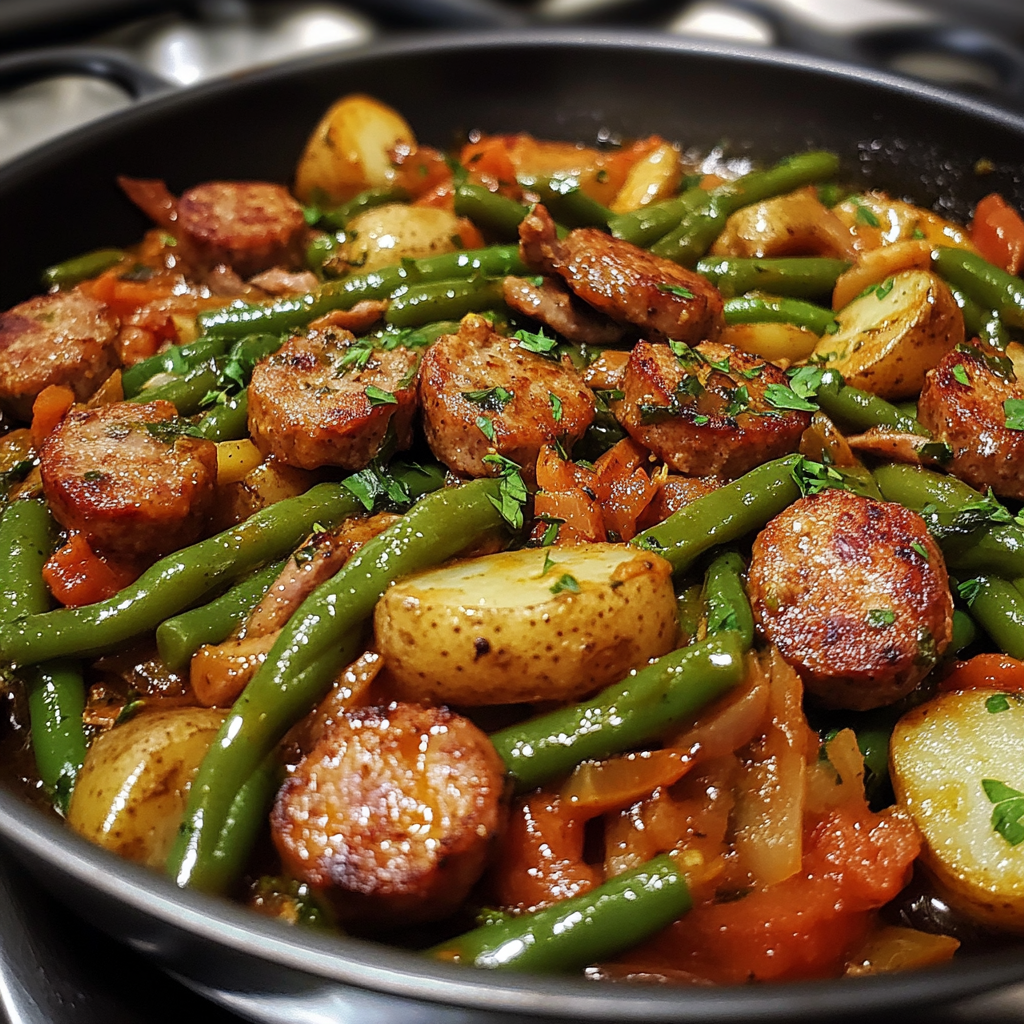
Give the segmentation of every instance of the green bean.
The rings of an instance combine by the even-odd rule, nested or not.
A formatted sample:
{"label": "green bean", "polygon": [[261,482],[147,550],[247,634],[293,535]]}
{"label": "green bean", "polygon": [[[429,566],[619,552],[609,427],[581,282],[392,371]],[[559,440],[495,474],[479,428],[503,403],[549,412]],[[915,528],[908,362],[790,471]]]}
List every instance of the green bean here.
{"label": "green bean", "polygon": [[937,273],[985,309],[995,310],[1005,323],[1018,327],[1024,327],[1024,281],[966,250],[952,247],[938,247],[933,253],[933,266]]}
{"label": "green bean", "polygon": [[[0,628],[0,658],[26,664],[73,654],[90,655],[112,650],[129,639],[156,628],[159,623],[190,606],[205,595],[261,565],[288,555],[318,522],[330,526],[360,512],[364,506],[343,483],[320,483],[302,495],[282,500],[258,512],[239,525],[161,559],[132,584],[109,599],[77,608],[66,608],[29,616]],[[434,468],[404,467],[392,471],[404,482],[413,496],[438,488],[443,480]]]}
{"label": "green bean", "polygon": [[[20,671],[27,693],[33,749],[39,776],[61,814],[66,813],[75,781],[83,763],[87,747],[82,718],[85,700],[85,690],[80,666],[74,661],[58,658]],[[51,597],[42,576],[42,568],[51,551],[53,526],[49,511],[43,501],[21,500],[9,505],[0,518],[0,551],[5,552],[0,567],[0,619],[6,627],[25,616],[45,613]]]}
{"label": "green bean", "polygon": [[221,643],[245,620],[267,592],[286,564],[285,559],[272,563],[237,584],[215,600],[167,619],[156,628],[156,641],[161,658],[168,667],[176,671],[183,669],[201,645]]}
{"label": "green bean", "polygon": [[443,319],[459,318],[470,312],[480,312],[502,306],[504,302],[503,293],[503,279],[482,279],[445,281],[410,286],[391,300],[385,316],[387,324],[398,327],[412,327]]}
{"label": "green bean", "polygon": [[677,573],[687,570],[702,553],[719,544],[732,542],[761,527],[800,496],[800,490],[792,473],[801,460],[801,456],[788,456],[761,465],[733,482],[683,507],[663,522],[640,533],[631,543],[658,552],[670,562]]}
{"label": "green bean", "polygon": [[680,629],[682,645],[690,645],[697,639],[704,611],[703,606],[703,586],[698,583],[688,587],[677,596],[677,619]]}
{"label": "green bean", "polygon": [[[962,609],[956,608],[953,613],[952,628],[952,639],[945,653],[949,656],[957,655],[972,644],[976,640],[977,630],[974,621],[969,614]],[[1017,585],[1016,580],[1013,585]]]}
{"label": "green bean", "polygon": [[100,249],[59,263],[44,270],[42,277],[43,283],[47,286],[57,286],[61,288],[69,288],[81,282],[95,277],[124,260],[127,255],[122,249]]}
{"label": "green bean", "polygon": [[749,647],[753,642],[754,624],[752,610],[743,579],[746,567],[740,555],[732,551],[720,553],[711,563],[706,572],[703,592],[704,616],[707,626],[707,635],[711,636],[724,631],[731,631],[739,634],[745,647]]}
{"label": "green bean", "polygon": [[832,310],[797,299],[769,296],[743,296],[729,299],[724,303],[724,316],[726,324],[771,323],[789,323],[807,329],[818,335],[824,335],[835,322]]}
{"label": "green bean", "polygon": [[753,172],[711,190],[700,204],[685,212],[679,225],[651,248],[654,253],[685,265],[692,265],[703,255],[721,232],[729,216],[743,207],[834,176],[839,168],[838,156],[829,152],[809,152],[788,157],[769,169]]}
{"label": "green bean", "polygon": [[517,240],[519,225],[529,212],[529,207],[497,193],[493,193],[482,186],[465,181],[455,188],[454,207],[456,215],[469,218],[475,224],[500,237],[510,240]]}
{"label": "green bean", "polygon": [[414,506],[407,515],[368,543],[332,578],[313,591],[287,623],[268,656],[235,703],[192,784],[184,822],[167,864],[169,872],[178,885],[220,890],[226,882],[216,868],[215,846],[236,793],[290,727],[324,696],[336,671],[356,654],[362,642],[362,630],[379,598],[395,579],[445,560],[503,522],[499,510],[499,480],[484,479],[433,493]]}
{"label": "green bean", "polygon": [[972,617],[980,625],[1003,652],[1017,659],[1024,659],[1024,595],[1008,581],[987,573],[978,577],[966,585],[970,588],[968,602]]}
{"label": "green bean", "polygon": [[340,243],[339,235],[327,233],[314,235],[306,247],[304,257],[304,261],[307,268],[316,274],[322,279],[325,264],[334,256]]}
{"label": "green bean", "polygon": [[678,196],[625,214],[614,216],[607,223],[613,236],[639,246],[649,246],[677,227],[685,214],[705,202],[710,192],[695,184]]}
{"label": "green bean", "polygon": [[1008,331],[995,310],[985,308],[958,288],[952,287],[951,292],[963,315],[965,329],[968,337],[976,336],[1004,350],[1011,339]]}
{"label": "green bean", "polygon": [[140,394],[148,381],[159,374],[173,374],[180,377],[206,364],[211,360],[227,353],[230,343],[227,339],[202,338],[187,345],[174,346],[123,371],[122,378],[122,386],[125,397],[131,399]]}
{"label": "green bean", "polygon": [[248,421],[248,394],[246,389],[233,396],[226,396],[222,403],[216,405],[208,411],[196,425],[197,435],[215,442],[243,439],[249,436]]}
{"label": "green bean", "polygon": [[222,366],[220,362],[213,360],[192,370],[185,376],[143,390],[127,400],[131,403],[143,404],[160,400],[169,402],[174,405],[179,415],[188,416],[200,411],[207,396],[216,391],[221,381]]}
{"label": "green bean", "polygon": [[542,910],[519,915],[485,925],[432,948],[427,954],[439,959],[489,969],[538,972],[578,970],[591,963],[604,960],[668,926],[693,906],[684,876],[668,854],[662,854],[631,870],[621,873],[583,895],[564,900]]}
{"label": "green bean", "polygon": [[284,334],[335,309],[349,309],[363,299],[387,299],[402,287],[415,283],[481,276],[495,277],[528,272],[520,259],[517,246],[495,246],[488,248],[454,253],[417,260],[411,260],[325,284],[313,292],[264,304],[235,303],[223,309],[201,313],[198,318],[201,327],[209,336],[239,338],[256,330],[274,334]]}
{"label": "green bean", "polygon": [[613,214],[609,209],[589,196],[580,188],[578,180],[572,177],[564,178],[553,177],[545,180],[521,179],[520,183],[538,194],[543,204],[547,207],[553,218],[571,228],[586,227],[606,227]]}
{"label": "green bean", "polygon": [[1006,509],[956,478],[918,467],[898,464],[883,464],[874,469],[874,476],[884,497],[920,513],[931,507],[936,510],[925,514],[926,521],[934,533],[938,527],[952,528],[939,538],[947,564],[961,572],[995,572],[1008,577],[1024,576],[1024,528],[1014,521]]}
{"label": "green bean", "polygon": [[743,638],[736,632],[722,632],[705,640],[677,650],[633,672],[622,681],[603,690],[590,701],[562,708],[492,734],[490,739],[511,774],[516,792],[525,792],[571,771],[579,763],[590,758],[605,758],[659,736],[683,723],[739,682],[745,671]]}
{"label": "green bean", "polygon": [[915,418],[908,416],[895,406],[880,397],[845,384],[841,374],[833,370],[825,370],[815,398],[821,409],[832,419],[842,425],[864,431],[876,426],[923,436],[930,436],[928,431]]}
{"label": "green bean", "polygon": [[352,218],[370,209],[384,205],[409,201],[409,193],[404,189],[396,187],[376,187],[365,190],[339,206],[323,211],[320,218],[321,222],[336,230],[344,229]]}
{"label": "green bean", "polygon": [[814,257],[792,258],[756,258],[717,257],[701,259],[696,266],[697,272],[708,278],[727,299],[752,291],[766,291],[773,294],[793,298],[812,298],[831,294],[837,279],[850,265],[847,261]]}

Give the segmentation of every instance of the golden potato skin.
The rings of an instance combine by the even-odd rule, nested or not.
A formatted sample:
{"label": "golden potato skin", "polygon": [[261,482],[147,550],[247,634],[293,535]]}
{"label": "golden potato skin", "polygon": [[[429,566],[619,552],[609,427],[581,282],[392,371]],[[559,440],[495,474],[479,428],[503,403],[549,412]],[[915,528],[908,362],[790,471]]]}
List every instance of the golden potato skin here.
{"label": "golden potato skin", "polygon": [[308,883],[332,905],[342,922],[357,922],[375,929],[443,918],[457,908],[481,874],[504,816],[504,766],[486,735],[466,719],[445,708],[395,703],[350,711],[331,722],[279,792],[271,817],[272,836],[287,872]]}
{"label": "golden potato skin", "polygon": [[90,748],[74,789],[68,815],[68,824],[84,838],[127,859],[155,868],[163,867],[183,817],[189,788],[200,764],[223,721],[226,712],[203,708],[178,708],[144,713],[96,737]]}
{"label": "golden potato skin", "polygon": [[[490,555],[408,577],[391,588],[378,603],[374,617],[377,645],[386,660],[397,694],[403,699],[471,706],[552,700],[572,701],[623,678],[630,670],[673,649],[677,634],[670,565],[658,556],[622,545],[595,544],[555,549],[527,549]],[[552,593],[552,588],[564,574],[572,575],[580,590]],[[547,556],[556,563],[544,571]]]}
{"label": "golden potato skin", "polygon": [[1024,792],[1024,762],[1020,759],[1024,743],[1024,707],[1014,694],[995,704],[999,711],[989,710],[989,698],[999,698],[998,690],[976,689],[942,694],[909,712],[896,725],[890,747],[891,778],[899,805],[908,810],[925,838],[922,860],[952,904],[963,913],[986,926],[1024,935],[1024,844],[1013,846],[991,826],[994,806],[983,789],[982,779],[991,779]]}
{"label": "golden potato skin", "polygon": [[[948,354],[927,376],[918,405],[918,418],[933,434],[936,440],[944,442],[952,448],[953,458],[946,468],[957,477],[982,490],[992,489],[998,496],[1024,499],[1024,431],[1006,428],[1005,400],[1024,400],[1024,388],[1008,366],[1006,375],[996,372],[986,361],[986,352],[979,348],[970,352],[964,346]],[[965,376],[968,383],[957,380],[957,373]],[[989,354],[999,357],[1000,353],[989,350]]]}
{"label": "golden potato skin", "polygon": [[826,706],[860,711],[892,703],[911,691],[930,670],[951,640],[953,607],[944,560],[921,517],[901,506],[872,500],[842,490],[831,490],[801,499],[772,520],[755,539],[749,573],[749,589],[756,621],[762,634],[803,677],[807,690]]}

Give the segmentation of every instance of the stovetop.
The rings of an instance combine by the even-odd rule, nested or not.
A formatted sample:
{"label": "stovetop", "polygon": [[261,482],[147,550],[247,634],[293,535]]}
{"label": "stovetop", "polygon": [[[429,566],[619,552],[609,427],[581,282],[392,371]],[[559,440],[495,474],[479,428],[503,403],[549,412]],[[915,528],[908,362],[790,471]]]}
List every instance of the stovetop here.
{"label": "stovetop", "polygon": [[[889,0],[540,0],[530,3],[493,0],[367,0],[343,4],[235,0],[0,0],[0,163],[73,128],[133,103],[132,85],[77,73],[30,81],[11,65],[41,46],[103,51],[138,69],[145,87],[176,88],[325,47],[356,46],[393,29],[513,26],[531,21],[548,25],[615,23],[767,46],[775,45],[836,58],[877,64],[961,88],[1024,110],[1024,2],[1013,0],[931,0],[912,3]],[[211,1024],[267,1019],[259,997],[240,992],[208,992],[202,997],[165,974],[139,953],[122,946],[58,904],[17,865],[0,852],[0,1012],[10,1024],[178,1024],[185,1019]],[[1007,1024],[1024,1020],[1023,986],[926,1014],[929,1024]],[[367,1024],[366,1006],[337,1004],[328,1017],[308,1017],[309,1023]]]}

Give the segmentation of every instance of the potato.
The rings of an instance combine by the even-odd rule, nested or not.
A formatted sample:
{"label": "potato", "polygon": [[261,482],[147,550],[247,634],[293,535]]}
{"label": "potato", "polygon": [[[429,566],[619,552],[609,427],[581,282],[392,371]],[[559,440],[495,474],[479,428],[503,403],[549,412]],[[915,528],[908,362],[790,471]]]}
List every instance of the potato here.
{"label": "potato", "polygon": [[903,271],[914,269],[929,270],[931,266],[931,244],[923,240],[910,240],[860,252],[855,264],[838,277],[834,288],[832,306],[836,311],[847,305],[870,286],[883,283],[887,278]]}
{"label": "potato", "polygon": [[813,331],[791,324],[777,323],[728,324],[721,332],[718,341],[775,363],[789,363],[803,361],[815,350],[820,338]]}
{"label": "potato", "polygon": [[662,143],[635,163],[628,172],[625,182],[609,206],[613,213],[620,214],[633,211],[651,203],[670,198],[678,187],[681,176],[681,162],[678,150],[668,143]]}
{"label": "potato", "polygon": [[189,787],[208,748],[221,725],[227,712],[201,708],[179,708],[143,713],[99,736],[91,746],[74,790],[68,816],[69,825],[84,838],[123,857],[154,868],[163,867],[183,816]]}
{"label": "potato", "polygon": [[240,440],[225,441],[217,443],[217,484],[225,485],[241,481],[261,464],[263,457],[251,440],[247,438]]}
{"label": "potato", "polygon": [[346,240],[335,258],[354,268],[367,271],[398,262],[404,258],[420,258],[452,252],[459,248],[459,222],[454,213],[444,209],[412,206],[396,203],[371,209],[353,218],[345,228]]}
{"label": "potato", "polygon": [[447,703],[466,706],[554,700],[571,701],[624,677],[630,670],[673,649],[677,633],[670,565],[663,558],[625,545],[595,544],[575,547],[518,550],[471,559],[409,577],[392,587],[378,603],[375,614],[377,645],[393,678],[398,699]]}
{"label": "potato", "polygon": [[[1003,695],[989,689],[945,693],[905,715],[896,726],[890,746],[891,776],[899,804],[909,811],[926,840],[922,859],[959,909],[986,925],[1024,934],[1024,843],[1014,846],[992,826],[996,806],[987,794],[981,780],[993,780],[1024,792],[1024,706],[1012,695]],[[1024,814],[1024,800],[1017,808]]]}
{"label": "potato", "polygon": [[917,395],[923,385],[925,374],[964,338],[963,316],[948,286],[930,271],[910,270],[898,274],[854,300],[835,314],[840,327],[834,334],[823,336],[815,348],[814,357],[844,375],[847,383],[890,400],[905,399]]}
{"label": "potato", "polygon": [[868,192],[848,199],[833,208],[834,215],[857,234],[859,248],[869,249],[915,239],[927,241],[931,246],[953,246],[976,252],[965,229],[927,210],[902,201],[893,199],[880,192]]}
{"label": "potato", "polygon": [[296,172],[295,193],[305,203],[325,197],[331,202],[340,203],[371,187],[385,187],[397,177],[392,155],[397,146],[416,148],[416,140],[411,128],[402,116],[390,107],[368,96],[352,93],[331,106],[314,130],[307,143]]}

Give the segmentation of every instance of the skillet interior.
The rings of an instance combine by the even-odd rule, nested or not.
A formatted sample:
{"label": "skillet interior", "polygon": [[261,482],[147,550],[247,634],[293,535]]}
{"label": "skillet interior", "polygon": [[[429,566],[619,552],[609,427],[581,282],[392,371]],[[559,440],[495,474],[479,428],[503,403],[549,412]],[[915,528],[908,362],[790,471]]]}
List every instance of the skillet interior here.
{"label": "skillet interior", "polygon": [[[344,92],[365,91],[392,104],[406,116],[421,139],[444,147],[471,127],[493,132],[528,130],[541,137],[594,141],[603,130],[628,137],[656,132],[702,150],[723,143],[731,153],[751,152],[764,160],[809,147],[835,148],[844,160],[844,178],[874,183],[964,219],[977,198],[994,189],[1023,206],[1024,119],[926,87],[811,60],[658,38],[600,34],[505,34],[389,43],[357,54],[322,56],[144,103],[48,146],[0,171],[0,222],[6,231],[0,309],[37,292],[39,267],[92,247],[133,242],[147,226],[114,186],[116,174],[165,178],[173,192],[211,178],[262,178],[288,181],[304,140],[324,109]],[[170,968],[217,987],[280,989],[305,998],[332,979],[405,997],[564,1018],[584,1016],[612,1020],[766,1020],[860,1012],[942,1000],[1024,978],[1019,951],[963,959],[938,970],[844,984],[838,999],[836,983],[690,991],[588,985],[568,979],[502,978],[433,965],[370,943],[317,939],[193,893],[180,893],[166,881],[96,850],[34,812],[10,792],[0,791],[0,832],[35,873],[99,925],[152,953]],[[995,164],[994,172],[980,177],[971,170],[981,156]],[[419,1012],[407,1003],[402,1015],[413,1021]]]}

